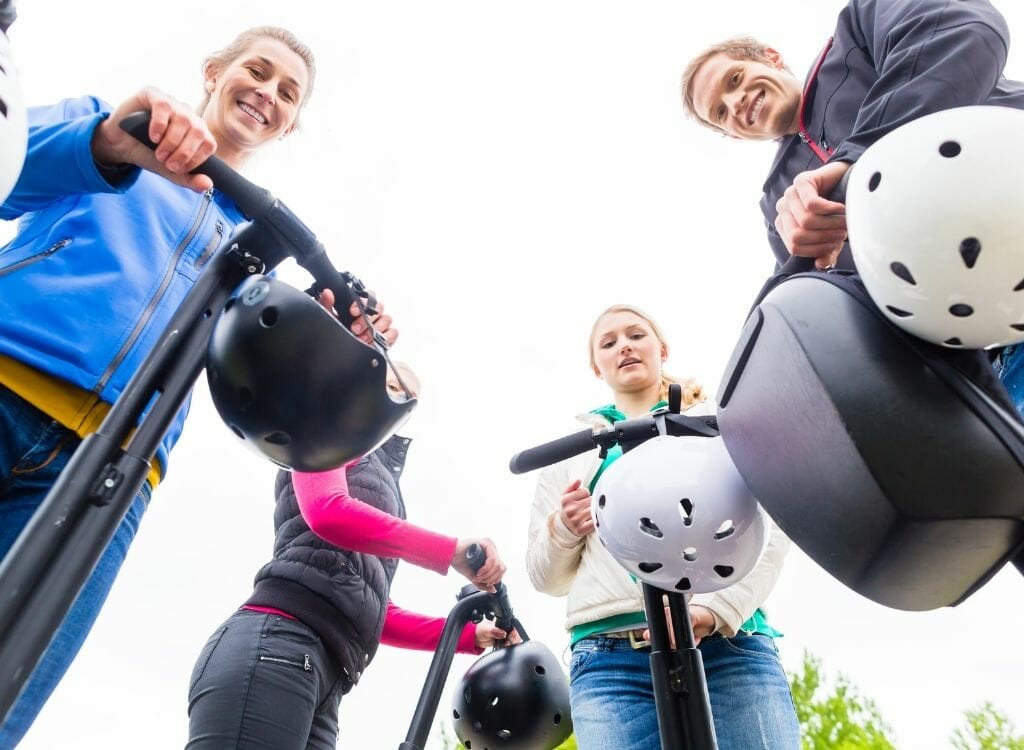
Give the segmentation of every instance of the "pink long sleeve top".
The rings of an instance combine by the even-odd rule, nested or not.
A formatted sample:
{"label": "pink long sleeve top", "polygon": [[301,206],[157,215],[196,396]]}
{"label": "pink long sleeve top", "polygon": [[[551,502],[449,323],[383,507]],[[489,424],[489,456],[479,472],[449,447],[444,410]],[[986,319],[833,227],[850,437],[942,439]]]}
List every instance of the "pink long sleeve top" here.
{"label": "pink long sleeve top", "polygon": [[[322,538],[338,547],[379,556],[397,558],[446,575],[456,548],[457,539],[430,531],[382,511],[351,496],[348,489],[347,470],[355,461],[340,468],[324,472],[310,473],[292,472],[292,482],[301,515],[312,531]],[[437,646],[445,620],[404,610],[389,600],[381,640],[383,644],[411,649],[434,650]],[[475,643],[475,626],[468,622],[460,636],[457,650],[462,653],[482,653]],[[291,617],[288,613],[272,608],[247,606],[258,611],[267,611]]]}

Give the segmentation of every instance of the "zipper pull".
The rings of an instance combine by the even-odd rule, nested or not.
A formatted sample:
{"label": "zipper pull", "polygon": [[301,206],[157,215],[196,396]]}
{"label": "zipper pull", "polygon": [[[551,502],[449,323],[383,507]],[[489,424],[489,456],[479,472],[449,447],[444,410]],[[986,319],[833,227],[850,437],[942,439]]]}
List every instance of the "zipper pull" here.
{"label": "zipper pull", "polygon": [[312,671],[312,667],[310,662],[310,658],[309,654],[304,654],[304,660],[303,667],[304,671],[310,672]]}

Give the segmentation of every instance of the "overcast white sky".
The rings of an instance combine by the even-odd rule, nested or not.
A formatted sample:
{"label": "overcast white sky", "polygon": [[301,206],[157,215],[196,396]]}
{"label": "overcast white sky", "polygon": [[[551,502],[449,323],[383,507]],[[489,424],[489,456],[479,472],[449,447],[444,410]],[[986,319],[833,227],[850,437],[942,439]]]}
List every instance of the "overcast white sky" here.
{"label": "overcast white sky", "polygon": [[[562,654],[564,602],[532,592],[522,564],[534,476],[512,477],[506,465],[514,451],[577,429],[571,415],[605,402],[607,394],[586,368],[586,336],[595,313],[620,300],[644,306],[661,321],[672,342],[671,371],[700,377],[714,392],[752,296],[772,266],[756,203],[774,147],[723,140],[684,120],[676,91],[680,69],[703,45],[738,32],[755,33],[774,44],[801,77],[831,32],[842,0],[724,0],[715,3],[578,1],[495,3],[476,0],[349,3],[181,0],[170,4],[22,0],[12,37],[30,103],[90,93],[116,103],[143,85],[155,85],[191,102],[201,94],[200,59],[246,27],[266,23],[288,26],[311,45],[319,59],[317,86],[301,132],[270,150],[247,174],[286,201],[324,239],[337,265],[353,270],[379,292],[403,333],[394,354],[415,366],[424,381],[423,402],[405,430],[415,441],[403,482],[412,521],[453,535],[490,534],[510,566],[508,585],[528,632]],[[26,749],[181,747],[186,737],[185,691],[195,657],[209,634],[246,598],[254,573],[272,552],[273,467],[243,450],[217,418],[201,383],[193,404],[193,414],[117,585],[87,645],[22,746]],[[786,666],[795,669],[805,648],[851,678],[891,722],[901,749],[942,749],[964,710],[991,699],[1024,730],[1024,657],[1017,632],[1024,619],[1024,588],[1016,572],[1005,571],[959,608],[912,614],[885,609],[850,592],[795,549],[768,604]],[[395,748],[403,740],[428,663],[429,655],[383,649],[360,685],[341,702],[342,747]],[[402,565],[392,595],[401,606],[444,615],[461,582]],[[1024,10],[1017,0],[1001,0],[1012,30],[1024,29]],[[1024,75],[1019,49],[1009,60],[1011,78]],[[457,658],[448,688],[473,659]],[[438,714],[449,716],[447,693]]]}

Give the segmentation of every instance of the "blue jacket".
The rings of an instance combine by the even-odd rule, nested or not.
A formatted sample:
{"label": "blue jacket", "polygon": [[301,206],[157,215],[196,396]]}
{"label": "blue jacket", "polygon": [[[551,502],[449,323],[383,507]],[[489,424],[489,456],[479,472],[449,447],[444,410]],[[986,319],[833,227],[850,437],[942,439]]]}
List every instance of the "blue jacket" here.
{"label": "blue jacket", "polygon": [[[0,352],[113,402],[154,345],[172,315],[195,282],[206,259],[243,218],[234,203],[216,191],[202,195],[176,185],[152,173],[139,170],[114,188],[98,172],[89,147],[94,128],[112,109],[97,98],[85,97],[30,110],[28,154],[20,179],[0,211],[0,219],[20,219],[18,235],[0,251]],[[187,401],[165,436],[157,455],[166,472],[167,453],[179,436],[188,408]]]}
{"label": "blue jacket", "polygon": [[820,167],[823,162],[814,150],[824,152],[826,159],[856,162],[865,149],[892,129],[928,113],[979,103],[1024,108],[1024,84],[1003,77],[1010,36],[1003,16],[986,0],[852,0],[839,14],[831,45],[814,80],[808,80],[804,108],[806,130],[816,149],[794,134],[782,140],[764,187],[761,205],[773,251],[780,265],[790,256],[774,227],[777,201],[798,173]]}

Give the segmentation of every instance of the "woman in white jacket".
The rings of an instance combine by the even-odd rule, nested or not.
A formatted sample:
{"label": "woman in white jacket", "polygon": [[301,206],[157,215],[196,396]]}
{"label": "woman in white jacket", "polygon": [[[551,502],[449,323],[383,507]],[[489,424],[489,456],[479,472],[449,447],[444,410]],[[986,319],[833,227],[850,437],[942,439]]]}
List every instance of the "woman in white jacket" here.
{"label": "woman in white jacket", "polygon": [[[660,741],[650,672],[649,645],[643,638],[646,624],[640,584],[606,551],[594,531],[590,510],[591,492],[602,471],[622,453],[616,447],[603,461],[596,450],[546,468],[539,478],[531,515],[527,556],[528,573],[536,590],[555,596],[567,596],[567,628],[571,636],[570,688],[572,713],[578,746],[583,750],[619,748],[660,750]],[[781,634],[769,625],[761,605],[774,586],[790,543],[779,529],[771,523],[766,551],[755,569],[738,583],[715,593],[694,595],[689,603],[693,630],[702,652],[719,750],[799,750],[799,729],[790,691],[773,639]],[[609,386],[615,402],[579,417],[598,430],[617,420],[641,416],[665,404],[668,386],[677,382],[683,387],[683,408],[689,415],[712,414],[713,408],[694,379],[676,380],[662,371],[669,346],[656,323],[638,308],[615,304],[596,319],[589,341],[591,370]]]}

